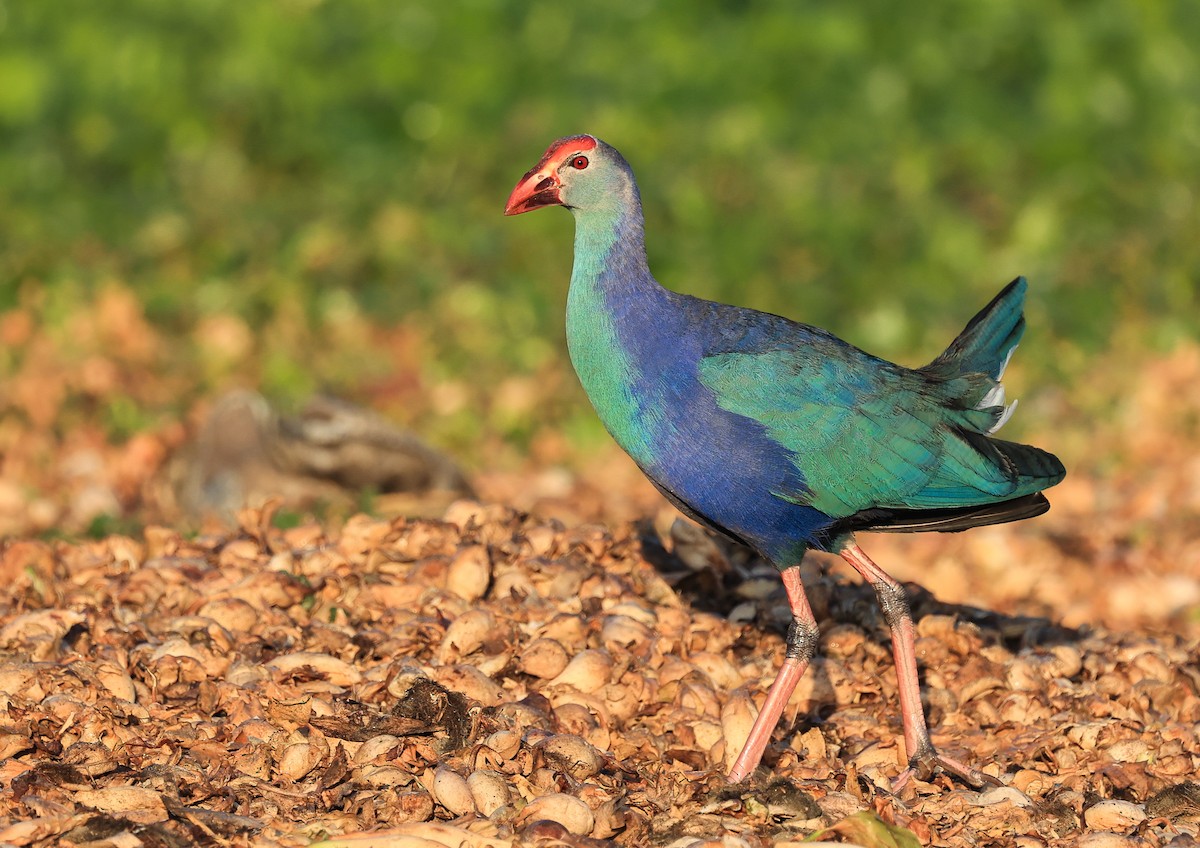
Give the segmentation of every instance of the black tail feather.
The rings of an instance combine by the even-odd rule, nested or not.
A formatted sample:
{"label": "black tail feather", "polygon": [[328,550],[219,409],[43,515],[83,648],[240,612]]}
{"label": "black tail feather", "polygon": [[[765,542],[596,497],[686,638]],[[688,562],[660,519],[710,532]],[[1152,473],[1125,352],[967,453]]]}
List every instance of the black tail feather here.
{"label": "black tail feather", "polygon": [[958,532],[975,527],[1021,520],[1041,515],[1049,510],[1050,504],[1040,492],[1008,500],[984,505],[939,509],[907,509],[875,508],[863,510],[840,521],[835,526],[834,533],[862,531],[898,532]]}

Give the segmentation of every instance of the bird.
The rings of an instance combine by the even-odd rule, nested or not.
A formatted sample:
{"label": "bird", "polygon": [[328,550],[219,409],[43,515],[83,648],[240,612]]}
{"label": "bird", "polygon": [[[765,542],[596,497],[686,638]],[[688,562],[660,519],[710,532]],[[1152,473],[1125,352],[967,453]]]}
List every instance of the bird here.
{"label": "bird", "polygon": [[556,139],[511,191],[503,214],[515,215],[550,206],[565,206],[575,218],[573,267],[566,299],[566,337],[569,356],[586,394],[608,432],[671,504],[689,517],[761,555],[779,570],[791,613],[783,662],[727,778],[737,784],[757,771],[785,706],[818,648],[818,628],[801,579],[800,562],[810,549],[839,555],[873,588],[891,636],[907,761],[894,786],[942,772],[978,787],[995,779],[938,751],[932,742],[921,702],[912,613],[903,586],[868,557],[856,540],[860,531],[953,531],[1035,517],[1050,509],[1043,491],[1064,479],[1064,465],[1050,452],[995,437],[1017,406],[1007,401],[1001,377],[1025,329],[1023,306],[1028,282],[1018,276],[981,310],[940,355],[922,367],[908,368],[877,357],[819,328],[765,312],[698,298],[660,286],[648,267],[640,193],[631,166],[616,149],[591,134]]}

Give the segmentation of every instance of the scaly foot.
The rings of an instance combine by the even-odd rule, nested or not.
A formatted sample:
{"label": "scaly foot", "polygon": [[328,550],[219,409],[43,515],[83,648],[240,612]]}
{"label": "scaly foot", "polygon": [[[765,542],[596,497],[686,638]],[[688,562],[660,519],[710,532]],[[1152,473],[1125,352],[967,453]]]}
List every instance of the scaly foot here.
{"label": "scaly foot", "polygon": [[933,747],[914,755],[905,771],[900,774],[893,783],[893,792],[898,793],[902,791],[913,777],[926,781],[939,771],[959,779],[975,788],[981,788],[986,785],[997,786],[1003,785],[999,780],[957,760],[939,753]]}

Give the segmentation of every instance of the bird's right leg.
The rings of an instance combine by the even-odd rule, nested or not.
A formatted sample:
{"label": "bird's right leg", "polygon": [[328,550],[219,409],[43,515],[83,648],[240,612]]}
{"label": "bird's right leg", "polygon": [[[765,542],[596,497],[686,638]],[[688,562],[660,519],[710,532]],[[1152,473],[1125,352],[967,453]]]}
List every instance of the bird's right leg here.
{"label": "bird's right leg", "polygon": [[800,569],[797,564],[781,572],[793,618],[787,634],[787,652],[779,673],[769,691],[765,702],[754,723],[744,746],[733,765],[728,776],[730,782],[739,783],[757,768],[776,725],[797,684],[804,673],[815,652],[818,640],[818,628],[801,580]]}
{"label": "bird's right leg", "polygon": [[907,597],[901,584],[876,565],[853,540],[839,551],[840,555],[865,578],[875,591],[883,614],[891,632],[902,714],[906,751],[910,764],[897,780],[895,788],[899,791],[912,776],[926,780],[938,769],[954,775],[976,787],[998,783],[995,779],[963,763],[939,753],[931,741],[921,701],[915,649],[915,628]]}

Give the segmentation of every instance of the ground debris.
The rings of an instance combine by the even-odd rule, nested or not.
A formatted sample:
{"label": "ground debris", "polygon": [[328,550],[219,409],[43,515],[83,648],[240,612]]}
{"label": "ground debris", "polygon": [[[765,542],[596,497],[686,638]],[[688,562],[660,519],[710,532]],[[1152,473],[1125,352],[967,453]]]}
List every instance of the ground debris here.
{"label": "ground debris", "polygon": [[[160,525],[84,543],[14,538],[0,546],[0,843],[41,848],[67,843],[121,846],[248,845],[289,848],[371,831],[398,844],[640,846],[787,846],[816,831],[910,833],[923,846],[1184,845],[1200,831],[1200,530],[1200,441],[1190,387],[1200,378],[1200,350],[1185,346],[1126,384],[1119,412],[1064,455],[1071,473],[1050,495],[1055,508],[1039,521],[946,535],[864,538],[874,557],[907,583],[913,597],[922,688],[936,745],[1004,784],[978,793],[940,776],[891,792],[905,761],[891,648],[874,596],[827,555],[807,556],[801,572],[822,632],[819,653],[786,710],[759,771],[744,786],[728,787],[722,776],[740,729],[761,703],[780,661],[790,611],[773,567],[684,523],[623,458],[580,476],[481,476],[476,487],[494,502],[456,501],[437,519],[369,517],[280,529],[274,504],[240,513],[236,525],[194,537]],[[1100,468],[1074,460],[1101,450],[1121,460]]]}

